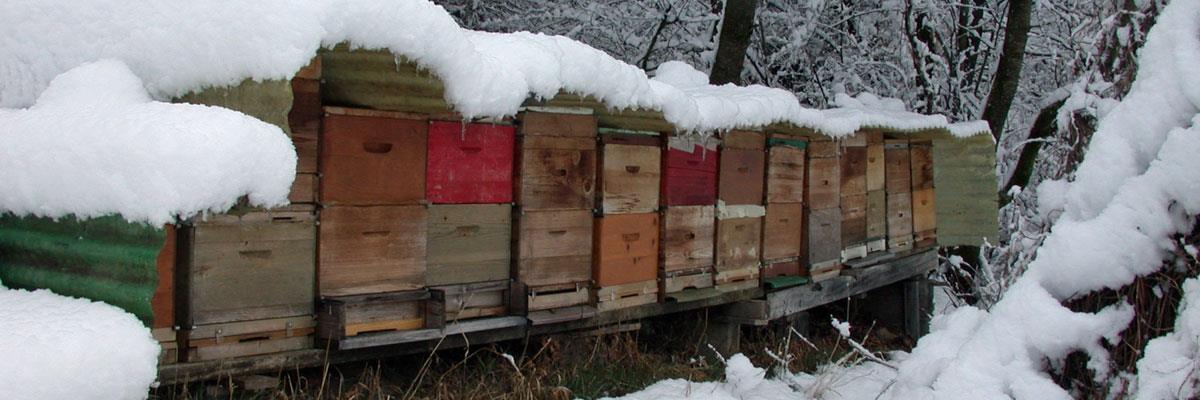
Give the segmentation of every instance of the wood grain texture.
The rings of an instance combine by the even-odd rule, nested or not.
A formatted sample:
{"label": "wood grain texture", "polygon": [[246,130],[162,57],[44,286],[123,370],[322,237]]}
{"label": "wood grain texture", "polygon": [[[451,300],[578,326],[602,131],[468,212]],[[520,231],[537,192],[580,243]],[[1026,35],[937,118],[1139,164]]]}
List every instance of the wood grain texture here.
{"label": "wood grain texture", "polygon": [[338,296],[404,290],[413,290],[426,286],[426,249],[427,209],[422,206],[377,206],[373,207],[332,207],[321,210],[319,276],[321,296]]}
{"label": "wood grain texture", "polygon": [[761,150],[736,149],[724,148],[720,156],[720,168],[718,182],[718,193],[719,199],[729,205],[749,205],[762,204],[763,200],[765,165],[765,153]]}
{"label": "wood grain texture", "polygon": [[509,278],[511,243],[511,206],[507,204],[491,204],[487,205],[435,205],[429,207],[427,248],[427,272],[426,283],[431,286],[451,285],[504,280]]}
{"label": "wood grain texture", "polygon": [[423,120],[336,114],[327,114],[324,119],[321,147],[320,168],[322,176],[320,195],[321,203],[331,205],[387,205],[416,204],[425,201],[426,146],[428,122]]}
{"label": "wood grain texture", "polygon": [[812,209],[822,209],[837,208],[840,200],[840,165],[837,158],[811,158],[811,153],[807,170],[808,175],[807,186],[807,192],[808,198],[805,204]]}
{"label": "wood grain texture", "polygon": [[766,203],[800,203],[804,202],[805,150],[789,146],[772,146],[769,151],[768,160],[766,189],[767,193]]}
{"label": "wood grain texture", "polygon": [[738,130],[732,130],[724,134],[722,138],[722,144],[724,148],[729,149],[763,150],[765,145],[765,134],[761,132]]}
{"label": "wood grain texture", "polygon": [[935,189],[924,189],[912,191],[912,208],[913,232],[922,232],[936,229],[937,225],[936,220],[935,193]]}
{"label": "wood grain texture", "polygon": [[882,142],[869,144],[866,146],[867,151],[866,188],[867,192],[885,190],[886,181],[885,154],[884,146]]}
{"label": "wood grain texture", "polygon": [[715,206],[681,206],[667,207],[663,213],[662,223],[663,229],[662,237],[663,271],[666,273],[714,266]]}
{"label": "wood grain texture", "polygon": [[908,192],[902,193],[891,193],[887,193],[888,231],[889,243],[892,239],[901,240],[907,237],[910,241],[913,231],[912,204],[912,194]]}
{"label": "wood grain texture", "polygon": [[829,138],[821,136],[812,139],[808,144],[808,156],[811,158],[836,158],[839,153],[839,143]]}
{"label": "wood grain texture", "polygon": [[289,202],[303,204],[312,204],[317,202],[318,180],[317,174],[313,173],[298,173],[296,176],[289,193]]}
{"label": "wood grain texture", "polygon": [[794,261],[778,262],[769,264],[763,269],[763,278],[770,278],[784,276],[803,276],[804,274],[800,261]]}
{"label": "wood grain texture", "polygon": [[519,115],[522,136],[546,136],[591,138],[597,136],[597,120],[595,116],[591,115],[562,114],[538,112],[524,112]]}
{"label": "wood grain texture", "polygon": [[866,216],[867,226],[867,238],[872,239],[885,238],[887,235],[887,207],[886,194],[884,190],[877,190],[868,192],[867,197],[867,212]]}
{"label": "wood grain texture", "polygon": [[735,270],[758,266],[761,260],[762,218],[734,218],[734,219],[717,220],[717,236],[715,248],[716,259],[715,270],[720,271]]}
{"label": "wood grain texture", "polygon": [[854,195],[865,194],[867,190],[866,178],[867,170],[867,148],[864,146],[850,146],[842,148],[842,153],[840,159],[841,168],[840,173],[841,180],[840,185],[840,193],[843,195]]}
{"label": "wood grain texture", "polygon": [[594,261],[592,272],[593,282],[601,288],[656,280],[659,248],[659,216],[656,212],[642,214],[628,214],[608,215],[596,218],[593,249]]}
{"label": "wood grain texture", "polygon": [[868,239],[867,230],[867,219],[868,207],[866,194],[842,195],[841,205],[842,217],[841,240],[841,244],[843,248],[853,245],[864,243]]}
{"label": "wood grain texture", "polygon": [[932,148],[932,143],[929,141],[911,141],[910,146],[911,186],[913,191],[932,189],[934,188],[934,170]]}
{"label": "wood grain texture", "polygon": [[808,210],[808,230],[806,252],[808,266],[833,261],[840,259],[841,241],[841,211],[838,207],[833,209]]}
{"label": "wood grain texture", "polygon": [[601,171],[598,190],[603,214],[625,214],[654,212],[659,205],[660,173],[662,162],[662,151],[660,147],[652,146],[620,144],[605,144],[602,148]]}
{"label": "wood grain texture", "polygon": [[907,140],[888,139],[885,145],[885,169],[886,191],[889,193],[906,193],[911,191],[911,178],[910,153]]}
{"label": "wood grain texture", "polygon": [[766,205],[766,214],[764,226],[763,249],[763,259],[768,261],[786,258],[792,258],[800,256],[804,229],[803,222],[803,205],[798,203],[775,203]]}
{"label": "wood grain texture", "polygon": [[591,277],[592,252],[593,219],[591,210],[573,210],[569,211],[525,211],[515,220],[518,226],[517,253],[518,262],[516,278],[529,287],[569,284],[589,281]]}
{"label": "wood grain texture", "polygon": [[288,115],[288,122],[291,133],[291,137],[297,153],[297,173],[317,173],[317,160],[319,153],[318,140],[323,112],[320,96],[320,84],[318,80],[301,78],[297,77],[291,81],[293,99],[293,103]]}
{"label": "wood grain texture", "polygon": [[178,237],[175,225],[171,224],[164,225],[165,238],[164,243],[156,258],[156,269],[158,282],[151,301],[153,315],[152,328],[170,328],[176,324],[175,317],[176,317],[175,294],[176,286],[175,282],[176,262],[178,247]]}
{"label": "wood grain texture", "polygon": [[514,151],[515,139],[513,127],[508,125],[434,121],[430,123],[427,174],[427,196],[430,202],[438,204],[479,204],[512,202]]}
{"label": "wood grain texture", "polygon": [[192,227],[189,261],[189,323],[195,325],[278,318],[312,314],[315,267],[316,228],[311,217],[306,219],[256,222],[217,223],[199,223]]}
{"label": "wood grain texture", "polygon": [[518,140],[521,150],[518,166],[519,176],[516,186],[517,202],[524,210],[552,210],[593,209],[594,194],[596,171],[596,141],[589,138],[573,138],[528,136]]}

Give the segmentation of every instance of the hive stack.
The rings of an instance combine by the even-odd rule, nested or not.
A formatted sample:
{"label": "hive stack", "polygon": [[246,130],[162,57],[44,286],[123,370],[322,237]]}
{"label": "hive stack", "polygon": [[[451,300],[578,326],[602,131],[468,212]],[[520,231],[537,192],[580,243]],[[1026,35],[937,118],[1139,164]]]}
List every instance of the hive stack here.
{"label": "hive stack", "polygon": [[867,196],[866,227],[867,253],[886,251],[887,224],[886,179],[885,154],[883,133],[878,131],[869,131],[861,133],[866,137],[867,161],[866,178]]}
{"label": "hive stack", "polygon": [[556,318],[586,318],[595,312],[589,307],[582,307],[591,301],[590,289],[592,254],[594,190],[596,169],[596,145],[597,123],[591,109],[537,109],[523,111],[520,116],[520,135],[517,139],[518,154],[515,187],[517,206],[515,236],[516,279],[524,286],[526,300],[524,305],[535,323],[539,321],[532,312],[560,309]]}
{"label": "hive stack", "polygon": [[761,132],[741,131],[734,130],[726,134],[722,144],[718,182],[718,198],[715,253],[715,285],[719,290],[726,291],[742,290],[757,287],[760,274],[763,222],[766,211],[763,205],[765,166],[765,137]]}
{"label": "hive stack", "polygon": [[907,139],[889,139],[885,141],[886,186],[888,250],[892,252],[902,252],[912,249],[913,243],[912,196],[911,189],[912,173],[911,169],[909,144]]}
{"label": "hive stack", "polygon": [[805,252],[809,273],[814,282],[828,279],[837,276],[841,269],[842,213],[840,206],[841,169],[838,144],[827,138],[810,141],[808,150],[807,187],[807,232]]}
{"label": "hive stack", "polygon": [[662,206],[661,261],[659,276],[664,297],[687,290],[713,287],[715,212],[719,153],[716,138],[692,136],[671,136],[667,141],[663,155],[660,202]]}
{"label": "hive stack", "polygon": [[912,140],[910,144],[911,183],[912,187],[912,213],[914,237],[914,247],[920,248],[937,246],[936,229],[936,212],[934,204],[935,194],[932,151],[932,142]]}
{"label": "hive stack", "polygon": [[510,283],[513,150],[515,139],[515,127],[505,124],[432,121],[429,128],[426,193],[429,202],[426,282],[429,287],[444,294],[446,319],[450,321],[505,314]]}
{"label": "hive stack", "polygon": [[426,288],[426,235],[428,211],[426,205],[426,168],[428,121],[423,115],[361,109],[326,107],[320,146],[320,192],[319,293],[322,299],[319,336],[335,340],[366,333],[416,329],[429,326],[429,310],[438,309],[425,303],[439,301]]}
{"label": "hive stack", "polygon": [[794,279],[778,279],[782,277],[799,277],[804,275],[800,260],[803,241],[804,191],[805,164],[807,144],[806,140],[784,136],[773,136],[768,139],[768,158],[766,178],[766,220],[764,225],[763,244],[764,271],[763,276],[769,287],[780,287],[801,282]]}
{"label": "hive stack", "polygon": [[601,312],[656,302],[658,290],[657,275],[659,247],[659,217],[658,212],[661,162],[662,154],[660,138],[658,132],[600,129],[596,199],[597,205],[595,223],[592,278],[595,285],[596,308]]}
{"label": "hive stack", "polygon": [[867,248],[867,217],[868,211],[867,189],[868,149],[866,133],[859,132],[853,136],[842,140],[840,150],[840,204],[842,220],[841,225],[841,261],[845,262],[854,259],[865,257],[868,253]]}

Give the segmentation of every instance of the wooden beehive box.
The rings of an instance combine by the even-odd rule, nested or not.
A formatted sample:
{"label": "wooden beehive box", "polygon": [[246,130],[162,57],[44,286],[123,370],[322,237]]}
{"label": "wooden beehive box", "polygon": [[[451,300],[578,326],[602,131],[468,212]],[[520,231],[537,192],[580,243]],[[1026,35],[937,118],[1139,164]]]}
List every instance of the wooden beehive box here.
{"label": "wooden beehive box", "polygon": [[838,207],[829,209],[809,209],[807,218],[808,228],[807,245],[806,249],[807,263],[810,267],[810,270],[831,263],[838,263],[841,253],[841,211]]}
{"label": "wooden beehive box", "polygon": [[716,201],[719,152],[715,139],[700,140],[689,137],[672,136],[668,140],[665,156],[665,170],[662,176],[661,203],[667,206],[696,206],[715,205]]}
{"label": "wooden beehive box", "polygon": [[591,278],[593,219],[592,210],[572,210],[570,211],[524,211],[517,217],[517,279],[525,285],[532,287],[560,285],[588,282]]}
{"label": "wooden beehive box", "polygon": [[867,230],[868,225],[867,218],[868,211],[867,194],[842,195],[841,206],[841,244],[843,248],[864,244],[868,239]]}
{"label": "wooden beehive box", "polygon": [[914,245],[917,247],[927,247],[936,245],[936,220],[935,197],[934,189],[923,189],[912,191],[912,226],[914,234]]}
{"label": "wooden beehive box", "polygon": [[728,149],[761,150],[765,149],[765,142],[766,136],[761,132],[738,130],[732,130],[724,134],[722,139],[723,148]]}
{"label": "wooden beehive box", "polygon": [[709,206],[680,206],[668,207],[663,211],[662,226],[662,249],[663,269],[664,273],[671,273],[713,267],[714,261],[715,206]]}
{"label": "wooden beehive box", "polygon": [[808,198],[806,204],[810,209],[823,209],[838,208],[840,200],[840,166],[837,158],[811,158],[811,152],[808,167],[807,192]]}
{"label": "wooden beehive box", "polygon": [[442,292],[426,290],[413,290],[331,297],[322,300],[318,319],[317,336],[322,339],[337,340],[359,335],[380,332],[411,330],[425,328],[439,328],[445,325],[445,307]]}
{"label": "wooden beehive box", "polygon": [[907,139],[890,139],[885,141],[885,188],[888,193],[907,193],[911,191],[911,174],[909,145]]}
{"label": "wooden beehive box", "polygon": [[804,276],[805,272],[799,260],[789,260],[791,261],[786,261],[770,263],[766,265],[763,271],[763,278],[772,278],[784,276]]}
{"label": "wooden beehive box", "polygon": [[913,244],[912,192],[895,193],[887,192],[887,213],[888,249],[894,251],[902,251],[911,249]]}
{"label": "wooden beehive box", "polygon": [[569,113],[530,111],[522,112],[519,116],[522,135],[529,136],[564,137],[593,138],[597,135],[597,120],[595,116],[590,114],[591,110],[587,109],[580,109],[578,113]]}
{"label": "wooden beehive box", "polygon": [[911,182],[912,191],[928,190],[934,188],[934,178],[932,152],[932,141],[912,141],[909,146],[910,152]]}
{"label": "wooden beehive box", "polygon": [[867,162],[866,175],[866,189],[868,192],[885,190],[885,179],[886,173],[884,141],[882,132],[873,131],[864,133],[866,137]]}
{"label": "wooden beehive box", "polygon": [[320,160],[321,182],[320,199],[324,205],[391,205],[418,204],[425,200],[426,149],[428,121],[415,116],[393,112],[327,107],[323,122]]}
{"label": "wooden beehive box", "polygon": [[316,57],[310,65],[300,70],[291,82],[293,102],[287,118],[293,144],[298,157],[296,167],[297,177],[288,199],[293,203],[316,203],[317,160],[319,156],[319,137],[323,112],[320,94],[320,57]]}
{"label": "wooden beehive box", "polygon": [[186,277],[187,325],[200,325],[309,315],[313,314],[316,244],[316,229],[313,216],[310,212],[253,212],[242,215],[217,215],[181,231],[182,274]]}
{"label": "wooden beehive box", "polygon": [[[596,142],[593,138],[577,137],[532,136],[528,134],[517,140],[521,155],[517,163],[519,174],[515,191],[518,203],[522,209],[532,211],[593,209],[596,166]],[[527,125],[522,125],[523,132]]]}
{"label": "wooden beehive box", "polygon": [[[293,205],[302,204],[314,204],[318,201],[317,197],[318,189],[318,176],[314,173],[307,173],[303,174],[297,174],[290,191],[288,199]],[[294,209],[296,207],[288,207]]]}
{"label": "wooden beehive box", "polygon": [[768,261],[799,257],[802,248],[803,218],[803,205],[799,203],[773,203],[766,206],[766,214],[764,226],[763,245],[763,259]]}
{"label": "wooden beehive box", "polygon": [[866,234],[868,240],[884,239],[887,235],[887,207],[886,194],[884,190],[877,190],[868,192],[867,197],[867,204],[866,219],[867,225]]}
{"label": "wooden beehive box", "polygon": [[657,213],[644,213],[642,214],[620,214],[597,217],[595,221],[592,279],[598,287],[603,288],[647,281],[656,281],[657,277],[659,242],[659,217]]}
{"label": "wooden beehive box", "polygon": [[323,209],[320,216],[319,265],[319,288],[322,297],[366,294],[419,289],[426,285],[426,235],[428,210],[423,206],[374,206],[370,207],[332,207]]}
{"label": "wooden beehive box", "polygon": [[761,260],[762,228],[762,217],[746,217],[744,218],[736,218],[718,219],[716,224],[715,267],[717,271],[735,270],[758,267]]}
{"label": "wooden beehive box", "polygon": [[773,137],[768,140],[769,145],[766,189],[767,193],[766,198],[766,203],[802,203],[804,198],[805,156],[807,144],[806,140],[780,137]]}
{"label": "wooden beehive box", "polygon": [[646,213],[656,211],[659,205],[660,175],[662,164],[662,155],[661,142],[658,136],[638,134],[602,134],[601,139],[600,171],[597,191],[601,212],[606,215],[616,214]]}
{"label": "wooden beehive box", "polygon": [[435,204],[479,204],[512,202],[515,130],[511,125],[433,121],[429,128],[427,175],[426,180],[428,201]]}
{"label": "wooden beehive box", "polygon": [[507,314],[511,285],[509,280],[431,287],[431,290],[443,292],[445,303],[445,318],[447,322],[490,316],[501,316]]}
{"label": "wooden beehive box", "polygon": [[720,155],[720,167],[718,181],[718,198],[728,205],[757,205],[763,202],[765,154],[762,149],[729,148],[727,143]]}
{"label": "wooden beehive box", "polygon": [[311,315],[304,316],[202,325],[191,327],[187,344],[186,361],[192,362],[217,360],[256,355],[276,353],[314,348],[313,335],[316,323]]}
{"label": "wooden beehive box", "polygon": [[845,146],[841,149],[840,162],[840,193],[842,196],[849,195],[861,195],[866,193],[867,189],[866,178],[868,166],[867,165],[867,148],[864,142],[864,146]]}
{"label": "wooden beehive box", "polygon": [[428,207],[427,268],[426,283],[431,286],[437,286],[508,280],[510,275],[511,230],[511,204],[463,205],[436,205]]}

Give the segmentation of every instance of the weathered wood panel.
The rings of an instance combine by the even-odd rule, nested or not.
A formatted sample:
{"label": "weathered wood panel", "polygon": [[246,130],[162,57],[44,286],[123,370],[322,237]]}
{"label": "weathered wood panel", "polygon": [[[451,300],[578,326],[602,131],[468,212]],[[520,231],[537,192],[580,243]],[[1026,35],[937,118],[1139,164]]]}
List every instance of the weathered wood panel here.
{"label": "weathered wood panel", "polygon": [[810,153],[808,171],[807,189],[808,199],[807,206],[812,209],[826,209],[838,207],[840,196],[840,166],[837,158],[812,158]]}
{"label": "weathered wood panel", "polygon": [[590,281],[591,277],[593,220],[591,210],[573,210],[571,211],[525,211],[517,218],[518,230],[517,255],[518,260],[517,279],[529,287],[567,284]]}
{"label": "weathered wood panel", "polygon": [[662,222],[663,230],[662,237],[663,269],[665,273],[714,266],[715,206],[675,206],[664,209]]}
{"label": "weathered wood panel", "polygon": [[911,191],[911,178],[910,155],[908,140],[890,139],[886,141],[885,147],[886,191],[889,193],[906,193]]}
{"label": "weathered wood panel", "polygon": [[722,271],[735,270],[758,266],[761,258],[762,218],[731,218],[717,221],[716,242],[715,248],[716,260],[716,271]]}
{"label": "weathered wood panel", "polygon": [[768,261],[789,258],[799,257],[801,253],[803,227],[803,205],[799,203],[773,203],[766,206],[766,214],[764,226],[763,249],[763,259]]}
{"label": "weathered wood panel", "polygon": [[322,300],[318,320],[317,334],[319,338],[337,340],[347,337],[380,332],[412,330],[423,328],[439,328],[445,325],[444,315],[445,307],[442,292],[423,290],[414,290],[347,296],[330,297]]}
{"label": "weathered wood panel", "polygon": [[761,132],[738,130],[733,130],[723,134],[722,142],[725,149],[763,150],[765,147],[765,134]]}
{"label": "weathered wood panel", "polygon": [[319,153],[318,140],[323,112],[320,96],[320,85],[317,79],[294,78],[292,82],[293,103],[287,118],[293,143],[298,157],[296,169],[298,173],[317,173],[317,160]]}
{"label": "weathered wood panel", "polygon": [[878,143],[870,143],[866,146],[867,151],[866,188],[868,192],[885,190],[886,175],[885,160],[885,150],[882,141]]}
{"label": "weathered wood panel", "polygon": [[188,258],[188,322],[196,325],[286,317],[312,313],[315,264],[316,228],[310,213],[290,213],[278,218],[256,222],[201,222],[192,227]]}
{"label": "weathered wood panel", "polygon": [[597,121],[595,115],[569,114],[538,112],[522,112],[519,117],[521,122],[521,134],[528,136],[545,136],[591,138],[597,136]]}
{"label": "weathered wood panel", "polygon": [[319,232],[319,287],[322,296],[338,296],[418,289],[426,285],[427,211],[424,206],[376,206],[372,207],[330,207],[321,210]]}
{"label": "weathered wood panel", "polygon": [[881,189],[868,192],[867,197],[867,239],[873,239],[886,238],[887,234],[887,204],[885,191]]}
{"label": "weathered wood panel", "polygon": [[822,136],[811,139],[808,145],[808,156],[811,158],[836,158],[839,153],[839,143],[827,137]]}
{"label": "weathered wood panel", "polygon": [[289,193],[289,202],[294,203],[306,204],[317,203],[318,178],[316,173],[298,173],[296,176]]}
{"label": "weathered wood panel", "polygon": [[912,192],[912,205],[913,231],[916,236],[915,240],[916,244],[923,247],[936,244],[936,222],[935,189],[925,189]]}
{"label": "weathered wood panel", "polygon": [[867,228],[867,194],[853,194],[851,195],[843,195],[841,199],[841,211],[842,215],[841,230],[841,245],[844,247],[864,243],[868,239]]}
{"label": "weathered wood panel", "polygon": [[803,276],[804,272],[799,260],[793,261],[779,262],[768,264],[764,269],[763,274],[763,278],[771,278],[783,276]]}
{"label": "weathered wood panel", "polygon": [[491,204],[487,205],[434,205],[429,208],[427,263],[427,284],[431,286],[450,285],[503,280],[509,279],[511,243],[511,206],[507,204]]}
{"label": "weathered wood panel", "polygon": [[866,178],[867,170],[867,148],[864,146],[848,146],[842,148],[842,153],[840,158],[841,166],[841,172],[840,193],[843,195],[856,195],[865,194],[867,190]]}
{"label": "weathered wood panel", "polygon": [[330,205],[386,205],[417,204],[425,200],[427,121],[401,118],[388,113],[374,112],[370,116],[344,114],[340,109],[326,108],[321,145],[321,202]]}
{"label": "weathered wood panel", "polygon": [[930,189],[934,188],[934,168],[932,150],[932,143],[929,141],[911,141],[910,147],[911,186],[913,191]]}
{"label": "weathered wood panel", "polygon": [[176,284],[175,275],[177,267],[177,255],[179,250],[177,228],[172,224],[164,224],[165,238],[164,243],[156,258],[156,270],[158,277],[158,282],[154,293],[151,299],[151,306],[153,314],[152,328],[169,330],[176,325]]}
{"label": "weathered wood panel", "polygon": [[514,128],[509,125],[432,121],[429,127],[427,177],[427,196],[429,201],[436,204],[479,204],[512,202],[512,183],[514,156],[513,147],[515,143]]}
{"label": "weathered wood panel", "polygon": [[805,149],[784,145],[777,145],[770,148],[768,157],[766,197],[766,203],[802,203],[804,199]]}
{"label": "weathered wood panel", "polygon": [[808,224],[807,246],[805,252],[809,266],[841,259],[840,258],[841,244],[841,211],[838,207],[833,209],[808,210],[807,220]]}
{"label": "weathered wood panel", "polygon": [[594,263],[592,273],[593,281],[601,288],[647,281],[655,281],[657,277],[659,242],[659,217],[657,213],[644,213],[642,214],[629,214],[607,215],[596,218],[595,227]]}
{"label": "weathered wood panel", "polygon": [[887,195],[888,223],[888,248],[894,250],[906,250],[911,248],[912,242],[913,227],[912,210],[912,195],[910,192],[898,193],[889,193]]}
{"label": "weathered wood panel", "polygon": [[933,154],[936,205],[937,243],[943,246],[968,245],[979,246],[985,238],[995,244],[999,234],[998,215],[997,179],[995,173],[995,160],[994,141],[990,135],[981,134],[966,138],[934,137]]}
{"label": "weathered wood panel", "polygon": [[596,141],[590,138],[527,136],[518,140],[521,150],[521,156],[518,161],[519,179],[517,183],[517,203],[525,210],[552,210],[593,209],[596,166]]}
{"label": "weathered wood panel", "polygon": [[615,144],[605,144],[601,150],[602,154],[600,184],[601,207],[604,214],[614,214],[645,213],[655,211],[659,205],[660,175],[662,151],[660,147],[654,146]]}
{"label": "weathered wood panel", "polygon": [[724,148],[720,156],[720,169],[718,183],[719,188],[718,193],[719,199],[723,201],[728,205],[749,205],[762,204],[764,184],[765,155],[762,150]]}

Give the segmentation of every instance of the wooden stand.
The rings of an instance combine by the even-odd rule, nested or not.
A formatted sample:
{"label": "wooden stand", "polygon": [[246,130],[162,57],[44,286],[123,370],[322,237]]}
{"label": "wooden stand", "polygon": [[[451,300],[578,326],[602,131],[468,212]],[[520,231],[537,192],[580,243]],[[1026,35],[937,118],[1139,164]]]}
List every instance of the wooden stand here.
{"label": "wooden stand", "polygon": [[347,296],[329,297],[322,300],[321,311],[318,317],[318,336],[323,339],[341,340],[348,337],[377,332],[412,330],[423,328],[438,328],[443,327],[445,306],[441,291],[416,290]]}

